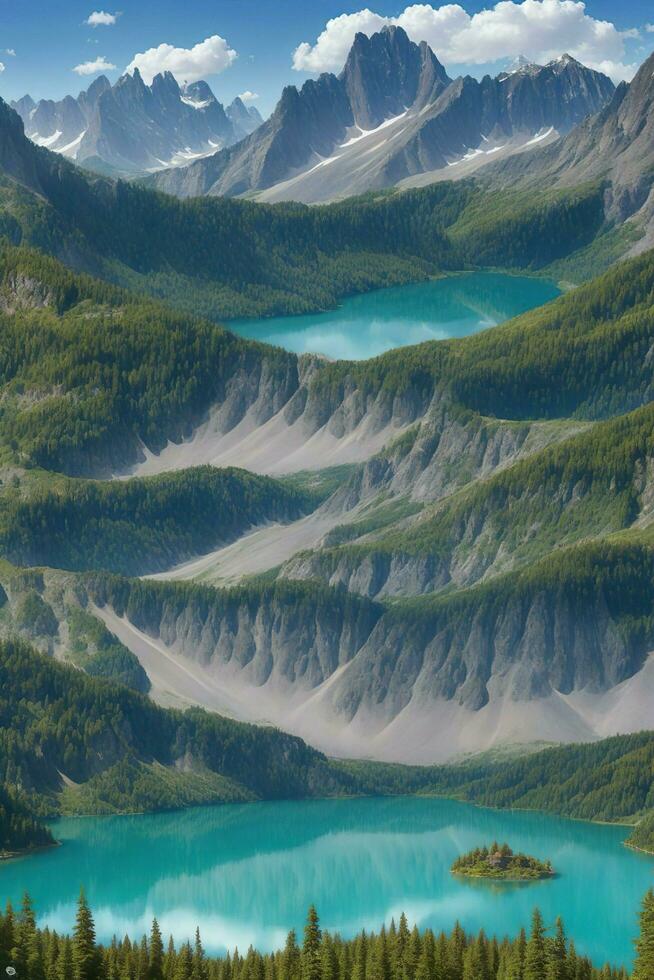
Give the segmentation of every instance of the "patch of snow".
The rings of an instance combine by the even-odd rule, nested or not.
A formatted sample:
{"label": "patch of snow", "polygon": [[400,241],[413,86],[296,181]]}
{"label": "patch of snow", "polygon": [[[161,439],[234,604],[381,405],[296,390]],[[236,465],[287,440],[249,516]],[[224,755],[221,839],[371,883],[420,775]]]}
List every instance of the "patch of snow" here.
{"label": "patch of snow", "polygon": [[524,144],[527,146],[535,144],[540,142],[546,138],[553,133],[555,127],[551,126],[545,131],[543,131],[536,134],[529,140]]}
{"label": "patch of snow", "polygon": [[402,113],[394,117],[389,118],[377,127],[370,130],[364,130],[359,127],[358,126],[360,135],[353,137],[344,143],[339,145],[339,149],[343,149],[352,145],[370,136],[374,135],[403,118],[407,115],[408,109],[405,109]]}
{"label": "patch of snow", "polygon": [[55,145],[62,136],[62,132],[59,130],[47,137],[41,137],[37,134],[34,134],[31,138],[33,142],[39,146],[46,148],[49,148]]}
{"label": "patch of snow", "polygon": [[83,130],[76,138],[64,147],[59,148],[58,152],[73,159],[76,159],[78,150],[87,130]]}
{"label": "patch of snow", "polygon": [[181,96],[181,101],[185,104],[197,110],[201,110],[207,107],[211,104],[211,100],[197,101],[185,96]]}

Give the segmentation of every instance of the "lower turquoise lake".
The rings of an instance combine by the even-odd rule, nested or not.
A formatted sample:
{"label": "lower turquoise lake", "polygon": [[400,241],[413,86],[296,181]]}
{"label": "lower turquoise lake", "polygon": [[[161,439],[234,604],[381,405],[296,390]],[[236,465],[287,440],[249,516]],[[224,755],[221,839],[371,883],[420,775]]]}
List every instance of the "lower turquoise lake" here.
{"label": "lower turquoise lake", "polygon": [[539,278],[491,273],[470,273],[420,283],[382,289],[348,298],[337,309],[316,314],[232,321],[228,328],[242,336],[279,346],[297,353],[320,353],[332,359],[366,359],[397,347],[426,341],[462,337],[488,328],[555,298],[560,292],[554,283]]}
{"label": "lower turquoise lake", "polygon": [[[84,886],[94,911],[99,939],[106,941],[115,933],[140,938],[156,914],[164,932],[180,940],[192,938],[197,923],[209,951],[256,946],[265,951],[281,946],[290,927],[301,931],[309,904],[315,903],[324,927],[350,937],[361,929],[374,930],[405,912],[410,922],[439,930],[451,928],[457,918],[467,930],[512,935],[528,924],[533,907],[539,906],[549,927],[560,914],[579,949],[597,963],[630,964],[640,899],[654,883],[654,859],[623,847],[628,828],[576,822],[536,813],[495,811],[441,799],[407,797],[229,805],[150,815],[59,820],[52,826],[63,846],[0,864],[3,897],[18,903],[25,889],[33,896],[40,922],[62,931],[71,929],[79,886]],[[559,877],[541,882],[504,884],[456,879],[448,871],[456,855],[495,839],[539,858],[551,860]]]}

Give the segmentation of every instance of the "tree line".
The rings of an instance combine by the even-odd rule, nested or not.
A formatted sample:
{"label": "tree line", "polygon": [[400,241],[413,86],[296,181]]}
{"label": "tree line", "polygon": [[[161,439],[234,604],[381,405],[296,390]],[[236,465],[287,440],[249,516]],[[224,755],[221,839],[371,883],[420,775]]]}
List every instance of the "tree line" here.
{"label": "tree line", "polygon": [[32,900],[26,895],[18,912],[9,905],[0,919],[0,969],[13,968],[19,980],[630,980],[650,980],[654,974],[654,892],[648,892],[642,904],[634,970],[630,976],[623,967],[595,967],[588,958],[577,953],[573,939],[568,940],[561,919],[548,928],[538,908],[534,910],[529,931],[522,929],[514,939],[490,937],[483,931],[471,936],[457,923],[449,933],[411,928],[404,914],[378,932],[362,932],[350,940],[322,929],[316,909],[310,906],[301,942],[291,930],[282,950],[263,954],[251,947],[246,951],[235,950],[224,956],[207,955],[198,928],[194,940],[176,944],[171,936],[167,943],[155,918],[149,934],[137,940],[114,938],[107,946],[97,942],[93,914],[83,891],[79,897],[74,930],[70,936],[38,928]]}

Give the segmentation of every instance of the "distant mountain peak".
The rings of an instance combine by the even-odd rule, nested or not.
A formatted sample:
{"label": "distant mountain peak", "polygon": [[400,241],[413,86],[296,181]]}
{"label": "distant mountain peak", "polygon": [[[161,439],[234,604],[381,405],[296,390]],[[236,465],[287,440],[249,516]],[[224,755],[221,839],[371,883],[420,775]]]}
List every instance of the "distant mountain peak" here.
{"label": "distant mountain peak", "polygon": [[130,174],[183,164],[241,140],[260,124],[261,117],[243,107],[238,119],[234,111],[228,116],[206,82],[199,81],[180,87],[173,73],[166,71],[155,75],[150,86],[146,85],[138,67],[120,77],[113,86],[105,75],[100,75],[76,99],[70,95],[59,101],[41,100],[37,105],[28,95],[11,105],[23,120],[26,133],[32,141],[107,173]]}

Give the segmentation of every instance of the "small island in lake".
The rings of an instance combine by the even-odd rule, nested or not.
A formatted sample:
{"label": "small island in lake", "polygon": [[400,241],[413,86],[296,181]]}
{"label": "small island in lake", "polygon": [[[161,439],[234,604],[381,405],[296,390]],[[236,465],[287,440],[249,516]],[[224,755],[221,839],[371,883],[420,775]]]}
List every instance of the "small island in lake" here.
{"label": "small island in lake", "polygon": [[555,873],[549,861],[543,862],[533,857],[521,853],[515,854],[508,844],[493,843],[490,848],[485,847],[475,849],[455,860],[451,868],[453,874],[477,878],[501,879],[511,881],[542,879],[553,877]]}

